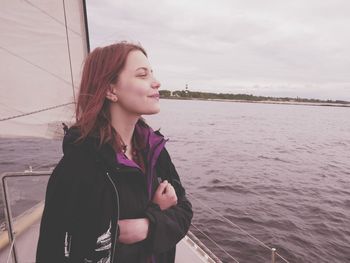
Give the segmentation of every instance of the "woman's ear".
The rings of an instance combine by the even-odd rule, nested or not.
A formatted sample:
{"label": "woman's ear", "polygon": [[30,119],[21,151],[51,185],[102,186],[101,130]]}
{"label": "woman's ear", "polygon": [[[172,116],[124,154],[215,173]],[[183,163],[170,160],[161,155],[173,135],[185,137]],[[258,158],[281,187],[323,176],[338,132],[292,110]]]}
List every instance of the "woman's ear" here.
{"label": "woman's ear", "polygon": [[116,90],[114,86],[112,85],[110,85],[110,89],[107,90],[106,94],[106,98],[113,102],[117,102],[118,98],[116,94]]}

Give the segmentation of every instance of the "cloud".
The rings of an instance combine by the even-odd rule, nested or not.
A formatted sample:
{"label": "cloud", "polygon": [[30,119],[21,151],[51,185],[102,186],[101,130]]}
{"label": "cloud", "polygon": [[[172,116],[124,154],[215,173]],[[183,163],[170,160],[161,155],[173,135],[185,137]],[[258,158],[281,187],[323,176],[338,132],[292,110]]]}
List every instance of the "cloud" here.
{"label": "cloud", "polygon": [[[264,94],[280,95],[289,94],[293,96],[350,100],[350,76],[348,72],[350,65],[350,26],[350,17],[347,12],[350,8],[350,2],[337,0],[318,1],[314,0],[304,1],[299,0],[290,2],[280,1],[183,1],[116,1],[112,0],[96,1],[87,2],[92,46],[106,45],[124,39],[141,43],[149,53],[151,62],[164,88],[181,89],[189,82],[190,89],[235,92],[239,90],[247,93],[263,91]],[[259,89],[250,87],[265,87]]]}

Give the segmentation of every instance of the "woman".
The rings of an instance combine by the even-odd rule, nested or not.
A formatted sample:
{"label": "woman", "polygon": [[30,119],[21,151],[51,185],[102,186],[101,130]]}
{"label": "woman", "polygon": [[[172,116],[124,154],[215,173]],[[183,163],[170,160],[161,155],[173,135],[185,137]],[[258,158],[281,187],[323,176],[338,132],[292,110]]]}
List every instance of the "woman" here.
{"label": "woman", "polygon": [[66,132],[63,143],[64,155],[51,176],[48,184],[37,252],[37,262],[120,262],[131,263],[135,262],[156,263],[174,262],[176,245],[187,233],[193,215],[190,203],[186,197],[178,175],[167,151],[164,146],[166,141],[159,131],[153,131],[140,116],[147,114],[159,113],[159,91],[160,83],[155,79],[145,51],[141,46],[125,42],[121,42],[102,48],[96,48],[86,59],[83,71],[76,111],[76,124]]}

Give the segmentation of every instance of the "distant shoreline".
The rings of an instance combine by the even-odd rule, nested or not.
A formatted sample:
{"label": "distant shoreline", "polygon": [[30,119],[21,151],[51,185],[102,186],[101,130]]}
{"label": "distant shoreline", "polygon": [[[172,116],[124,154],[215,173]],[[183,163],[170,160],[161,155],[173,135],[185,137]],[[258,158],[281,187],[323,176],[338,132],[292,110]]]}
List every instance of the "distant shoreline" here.
{"label": "distant shoreline", "polygon": [[321,102],[306,102],[286,101],[279,101],[263,100],[259,101],[255,100],[242,100],[222,99],[212,99],[196,98],[176,97],[174,96],[170,97],[166,97],[162,96],[159,98],[163,99],[176,100],[189,100],[210,101],[228,102],[249,103],[270,104],[292,105],[297,105],[314,106],[318,106],[339,107],[350,107],[350,104],[333,103]]}

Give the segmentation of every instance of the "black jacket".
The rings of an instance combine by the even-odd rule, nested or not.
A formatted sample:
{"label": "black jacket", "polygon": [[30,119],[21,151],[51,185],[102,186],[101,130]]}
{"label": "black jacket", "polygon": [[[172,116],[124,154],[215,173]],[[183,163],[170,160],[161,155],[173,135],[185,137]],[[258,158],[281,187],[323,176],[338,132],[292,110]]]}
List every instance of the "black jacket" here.
{"label": "black jacket", "polygon": [[[155,204],[150,201],[147,191],[145,175],[138,169],[122,166],[116,162],[116,153],[108,143],[98,148],[98,139],[90,137],[80,144],[71,143],[78,137],[77,131],[71,129],[65,136],[64,145],[64,155],[54,170],[48,182],[44,211],[41,223],[36,259],[38,263],[73,262],[109,262],[110,258],[115,263],[139,263],[143,262],[152,255],[156,263],[170,263],[175,261],[175,246],[186,234],[189,228],[193,214],[191,204],[186,197],[185,192],[175,168],[166,149],[163,148],[155,164],[157,177],[168,180],[175,188],[178,199],[177,205],[163,211]],[[146,240],[131,245],[127,245],[116,242],[117,219],[145,218],[150,220],[149,234]],[[154,190],[158,185],[158,180],[153,180]],[[160,136],[160,132],[155,132]]]}

